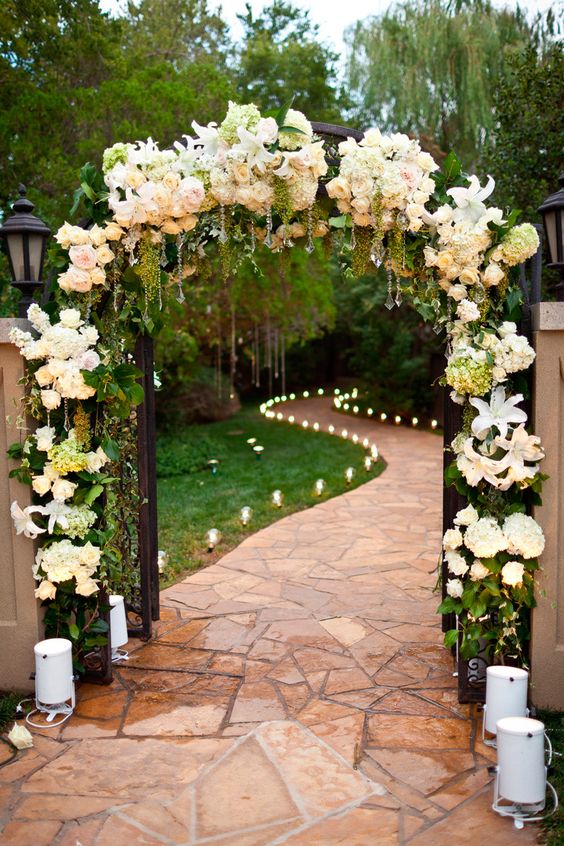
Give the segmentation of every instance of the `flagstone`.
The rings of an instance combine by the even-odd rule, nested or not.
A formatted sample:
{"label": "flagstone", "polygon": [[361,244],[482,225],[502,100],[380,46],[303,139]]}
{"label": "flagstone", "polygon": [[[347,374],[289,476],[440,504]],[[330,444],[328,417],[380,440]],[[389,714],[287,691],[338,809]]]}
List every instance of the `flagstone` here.
{"label": "flagstone", "polygon": [[78,843],[81,846],[95,846],[95,841],[98,833],[104,822],[102,818],[87,820],[79,820],[75,822],[66,823],[57,842],[57,846],[77,846]]}
{"label": "flagstone", "polygon": [[267,846],[278,841],[281,836],[293,830],[301,824],[301,820],[295,820],[291,822],[278,824],[273,826],[257,827],[247,833],[233,836],[229,835],[228,839],[221,837],[220,839],[214,838],[210,840],[200,841],[196,841],[196,846],[200,844],[207,846]]}
{"label": "flagstone", "polygon": [[139,826],[142,831],[148,831],[175,843],[183,844],[190,840],[192,802],[183,802],[182,813],[173,813],[171,809],[158,802],[150,801],[123,806],[118,813],[120,819],[135,826]]}
{"label": "flagstone", "polygon": [[[421,794],[428,795],[435,793],[461,774],[474,769],[474,760],[471,752],[462,752],[431,749],[424,752],[411,750],[383,749],[369,749],[367,754],[387,772],[396,779],[418,790]],[[430,796],[435,802],[435,795]]]}
{"label": "flagstone", "polygon": [[158,636],[158,643],[180,644],[184,644],[188,643],[202,631],[209,623],[209,619],[203,619],[193,620],[166,631],[165,634]]}
{"label": "flagstone", "polygon": [[190,644],[192,648],[197,648],[221,651],[229,650],[236,646],[240,645],[242,640],[248,632],[248,628],[244,625],[225,618],[218,618],[213,620],[198,634],[193,638]]}
{"label": "flagstone", "polygon": [[218,697],[211,698],[202,696],[199,704],[189,704],[181,694],[170,694],[148,691],[140,691],[133,699],[127,711],[123,727],[124,733],[130,736],[198,736],[215,734],[224,720],[229,702],[229,696],[224,696],[221,703]]}
{"label": "flagstone", "polygon": [[365,672],[359,668],[350,668],[331,671],[325,686],[324,693],[328,696],[340,693],[363,690],[368,688],[373,689],[373,684],[372,679]]}
{"label": "flagstone", "polygon": [[268,758],[255,738],[251,737],[232,748],[231,752],[200,778],[196,787],[196,839],[232,833],[254,826],[291,820],[301,819],[300,812],[278,770]]}
{"label": "flagstone", "polygon": [[195,669],[205,669],[211,657],[211,652],[193,648],[181,648],[177,646],[167,645],[158,642],[147,644],[133,656],[129,660],[127,667],[139,667],[145,669],[165,670],[170,669],[186,670]]}
{"label": "flagstone", "polygon": [[61,827],[61,823],[53,820],[36,820],[27,822],[9,822],[4,828],[1,833],[3,842],[9,846],[51,846]]}
{"label": "flagstone", "polygon": [[363,735],[365,715],[357,712],[337,719],[310,725],[311,731],[326,742],[352,766],[356,766],[362,755]]}
{"label": "flagstone", "polygon": [[493,776],[490,775],[486,766],[483,766],[475,771],[464,773],[440,790],[436,791],[432,796],[433,801],[449,811],[458,805],[473,796],[485,786],[493,781]]}
{"label": "flagstone", "polygon": [[448,715],[448,711],[441,707],[425,700],[423,697],[403,691],[394,691],[380,698],[371,705],[371,710],[377,713],[385,713],[406,714],[443,717]]}
{"label": "flagstone", "polygon": [[291,685],[305,681],[304,676],[295,663],[290,657],[289,659],[284,660],[268,673],[269,678],[276,680],[286,685]]}
{"label": "flagstone", "polygon": [[284,841],[284,846],[366,846],[373,844],[380,846],[396,846],[398,842],[399,817],[397,812],[385,809],[361,808],[356,808],[341,816],[327,819],[308,827],[301,832],[293,835]]}
{"label": "flagstone", "polygon": [[15,819],[26,819],[31,820],[38,819],[66,821],[94,815],[116,805],[115,797],[98,798],[93,796],[67,795],[62,796],[52,795],[26,797],[17,807],[13,815]]}
{"label": "flagstone", "polygon": [[164,692],[172,692],[186,687],[192,683],[198,676],[188,671],[171,671],[147,670],[140,668],[121,666],[120,672],[129,689],[134,691],[138,689],[152,690]]}
{"label": "flagstone", "polygon": [[115,846],[120,843],[127,844],[127,846],[162,846],[163,841],[159,835],[152,835],[146,831],[144,827],[142,829],[118,815],[111,815],[104,823],[96,840],[96,846]]}
{"label": "flagstone", "polygon": [[250,682],[242,685],[235,701],[230,718],[230,722],[251,722],[282,719],[286,716],[284,708],[272,684],[265,682]]}
{"label": "flagstone", "polygon": [[384,714],[379,714],[368,718],[368,739],[369,745],[384,747],[412,749],[469,749],[472,727],[471,721],[445,717],[437,718],[426,716],[408,716]]}
{"label": "flagstone", "polygon": [[370,631],[368,627],[348,617],[335,617],[330,619],[320,620],[320,625],[344,646],[350,646],[365,638]]}
{"label": "flagstone", "polygon": [[307,684],[303,683],[289,686],[282,684],[276,685],[279,695],[285,704],[288,715],[293,717],[300,711],[311,698],[311,690]]}

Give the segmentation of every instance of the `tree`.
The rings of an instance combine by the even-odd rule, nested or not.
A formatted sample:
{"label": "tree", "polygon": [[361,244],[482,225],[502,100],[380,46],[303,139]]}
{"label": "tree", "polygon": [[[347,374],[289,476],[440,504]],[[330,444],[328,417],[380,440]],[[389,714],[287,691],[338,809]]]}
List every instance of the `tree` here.
{"label": "tree", "polygon": [[494,92],[503,77],[506,56],[531,42],[531,29],[519,7],[514,11],[494,8],[488,0],[461,0],[457,4],[444,0],[406,0],[380,16],[359,21],[346,32],[348,55],[346,78],[354,104],[352,115],[362,126],[377,125],[382,130],[407,132],[437,143],[445,152],[454,149],[468,169],[475,165],[480,151],[492,128],[492,103]]}
{"label": "tree", "polygon": [[542,51],[535,50],[532,46],[510,58],[508,62],[508,72],[496,91],[493,106],[494,129],[484,152],[482,170],[494,174],[496,179],[496,200],[498,204],[521,209],[528,220],[539,219],[536,210],[547,195],[557,188],[557,178],[564,168],[562,140],[564,136],[564,57],[561,44],[555,43]]}
{"label": "tree", "polygon": [[266,7],[255,17],[248,3],[244,15],[238,16],[244,28],[244,39],[237,66],[234,72],[240,100],[244,102],[254,102],[262,110],[277,109],[294,94],[294,107],[303,111],[313,120],[339,121],[342,110],[337,91],[336,80],[336,64],[339,56],[319,41],[319,27],[310,20],[309,13],[283,0],[273,0],[270,6]]}

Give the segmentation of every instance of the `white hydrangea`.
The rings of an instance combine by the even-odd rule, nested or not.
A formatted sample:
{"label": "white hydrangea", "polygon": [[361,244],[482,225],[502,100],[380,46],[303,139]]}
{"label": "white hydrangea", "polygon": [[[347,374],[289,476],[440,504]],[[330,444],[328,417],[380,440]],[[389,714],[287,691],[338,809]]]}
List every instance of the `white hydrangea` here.
{"label": "white hydrangea", "polygon": [[281,149],[288,150],[297,150],[310,143],[313,135],[313,131],[311,123],[301,111],[289,109],[284,120],[284,126],[294,128],[300,130],[300,133],[285,132],[283,131],[279,132],[279,144]]}
{"label": "white hydrangea", "polygon": [[519,513],[515,513],[506,518],[503,525],[503,532],[507,539],[507,550],[512,554],[517,554],[522,556],[526,559],[536,558],[543,552],[545,545],[545,540],[543,532],[538,523],[530,516]]}
{"label": "white hydrangea", "polygon": [[491,558],[501,551],[507,549],[508,541],[504,533],[495,519],[491,517],[482,517],[471,524],[466,530],[464,537],[464,545],[479,558]]}

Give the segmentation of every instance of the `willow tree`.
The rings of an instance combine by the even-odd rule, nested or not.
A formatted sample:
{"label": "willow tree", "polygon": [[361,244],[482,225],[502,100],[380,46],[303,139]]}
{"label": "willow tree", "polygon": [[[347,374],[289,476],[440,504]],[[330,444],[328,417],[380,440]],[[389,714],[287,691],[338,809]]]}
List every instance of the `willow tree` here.
{"label": "willow tree", "polygon": [[503,72],[506,55],[530,43],[531,29],[522,10],[497,9],[487,0],[461,0],[457,4],[447,0],[408,0],[392,7],[382,15],[361,20],[347,30],[345,38],[348,48],[346,73],[349,90],[354,103],[353,114],[360,125],[377,125],[383,130],[412,133],[446,151],[455,148],[467,167],[472,167],[492,127],[492,98]]}

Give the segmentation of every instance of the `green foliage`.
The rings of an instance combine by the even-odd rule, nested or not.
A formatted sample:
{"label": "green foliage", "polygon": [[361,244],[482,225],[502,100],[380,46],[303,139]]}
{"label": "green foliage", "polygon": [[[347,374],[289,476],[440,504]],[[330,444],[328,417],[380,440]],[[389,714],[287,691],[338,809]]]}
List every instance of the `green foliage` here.
{"label": "green foliage", "polygon": [[0,732],[2,732],[10,727],[10,724],[15,718],[17,706],[24,695],[15,692],[0,693]]}
{"label": "green foliage", "polygon": [[505,59],[513,51],[530,43],[532,33],[522,10],[496,9],[488,0],[470,0],[454,4],[445,0],[407,0],[394,5],[384,14],[359,21],[347,31],[348,60],[346,77],[354,104],[352,114],[361,125],[377,125],[380,129],[413,133],[430,147],[437,146],[445,152],[455,147],[467,168],[476,162],[479,150],[494,125],[492,110],[493,95],[503,76]]}
{"label": "green foliage", "polygon": [[177,431],[173,434],[160,434],[157,443],[157,477],[162,478],[169,478],[206,471],[210,472],[210,467],[208,463],[211,459],[217,459],[221,461],[226,458],[226,445],[224,440],[217,439],[207,432],[205,427],[184,427],[180,440]]}
{"label": "green foliage", "polygon": [[542,52],[531,46],[508,57],[505,75],[495,90],[493,104],[494,132],[490,135],[481,163],[481,169],[496,175],[496,198],[498,205],[519,207],[527,220],[539,219],[536,210],[549,193],[557,188],[557,178],[564,167],[562,139],[564,135],[564,56],[561,42],[547,45]]}
{"label": "green foliage", "polygon": [[337,122],[342,111],[343,102],[339,102],[335,83],[338,55],[319,41],[319,27],[310,20],[309,12],[301,9],[286,0],[274,0],[256,16],[247,2],[245,14],[238,16],[244,28],[244,41],[239,55],[236,76],[237,88],[242,102],[255,102],[261,110],[276,110],[287,98],[289,91],[294,94],[294,107],[306,113],[311,120]]}

